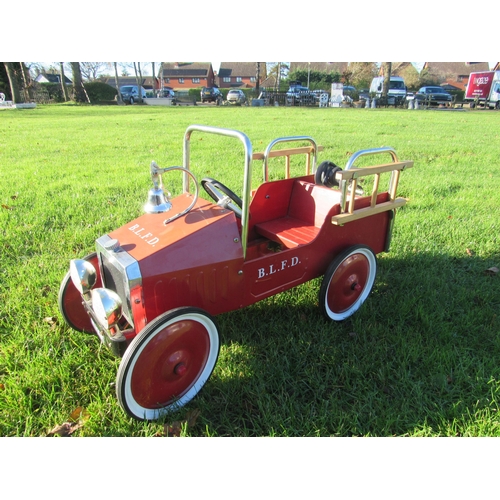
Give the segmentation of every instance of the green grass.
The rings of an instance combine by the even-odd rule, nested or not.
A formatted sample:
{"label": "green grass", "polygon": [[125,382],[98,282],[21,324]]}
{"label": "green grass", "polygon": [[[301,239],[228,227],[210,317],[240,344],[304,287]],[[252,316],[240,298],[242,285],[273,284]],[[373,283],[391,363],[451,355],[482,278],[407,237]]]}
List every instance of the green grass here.
{"label": "green grass", "polygon": [[[493,266],[500,267],[500,112],[457,111],[273,108],[40,106],[33,110],[1,111],[0,120],[0,436],[42,436],[69,419],[75,408],[84,407],[86,417],[74,436],[151,436],[164,434],[164,424],[184,423],[195,410],[200,411],[195,423],[180,425],[185,436],[500,436],[499,398],[500,394],[500,275],[485,272]],[[94,251],[94,239],[140,215],[150,185],[149,164],[153,159],[161,166],[182,165],[183,132],[194,123],[238,129],[250,136],[255,151],[263,150],[276,136],[309,135],[326,148],[319,156],[343,165],[353,151],[387,145],[395,148],[400,159],[415,161],[415,167],[402,173],[399,192],[409,203],[398,212],[390,253],[378,255],[378,274],[372,294],[355,315],[341,324],[324,321],[317,305],[320,279],[239,311],[218,316],[222,346],[216,370],[199,395],[184,409],[163,422],[143,423],[128,418],[116,402],[114,383],[119,362],[94,337],[73,332],[63,322],[57,307],[58,288],[71,259]],[[242,186],[243,154],[226,138],[195,135],[191,144],[194,175],[216,177],[239,194]],[[177,193],[181,182],[174,173],[166,181],[169,190]],[[258,183],[262,167],[255,163],[253,180]]]}

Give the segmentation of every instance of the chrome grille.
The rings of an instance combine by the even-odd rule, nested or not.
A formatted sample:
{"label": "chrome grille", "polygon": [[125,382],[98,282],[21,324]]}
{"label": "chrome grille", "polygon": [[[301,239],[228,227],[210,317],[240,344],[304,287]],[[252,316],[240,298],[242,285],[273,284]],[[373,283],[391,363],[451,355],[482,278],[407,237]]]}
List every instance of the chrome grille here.
{"label": "chrome grille", "polygon": [[139,267],[138,262],[125,251],[119,247],[115,250],[106,247],[106,244],[112,239],[106,235],[99,238],[96,242],[97,251],[99,258],[100,268],[104,287],[117,293],[122,301],[122,308],[123,315],[132,326],[134,324],[131,304],[130,291],[132,287],[142,283],[142,279]]}

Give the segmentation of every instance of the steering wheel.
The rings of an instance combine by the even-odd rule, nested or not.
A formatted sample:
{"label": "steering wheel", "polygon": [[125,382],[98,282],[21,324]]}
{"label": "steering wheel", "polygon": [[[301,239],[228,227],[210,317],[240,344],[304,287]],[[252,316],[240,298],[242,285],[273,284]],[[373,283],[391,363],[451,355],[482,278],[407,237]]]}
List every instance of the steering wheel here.
{"label": "steering wheel", "polygon": [[241,218],[242,208],[242,200],[232,191],[223,184],[212,178],[206,177],[201,180],[202,186],[205,190],[218,205],[231,210],[234,211],[237,217]]}

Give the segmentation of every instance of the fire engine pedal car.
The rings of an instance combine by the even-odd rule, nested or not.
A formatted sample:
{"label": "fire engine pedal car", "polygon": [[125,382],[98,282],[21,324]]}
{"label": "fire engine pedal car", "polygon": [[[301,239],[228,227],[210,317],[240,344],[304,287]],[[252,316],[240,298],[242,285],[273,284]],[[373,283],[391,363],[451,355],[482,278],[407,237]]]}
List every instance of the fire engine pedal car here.
{"label": "fire engine pedal car", "polygon": [[[388,147],[359,151],[351,156],[343,170],[328,160],[317,166],[317,155],[324,149],[308,136],[283,137],[272,141],[263,153],[254,153],[249,138],[240,131],[192,124],[184,133],[183,166],[161,168],[153,161],[150,168],[153,185],[142,216],[96,239],[96,252],[70,262],[69,269],[61,284],[58,301],[61,314],[71,328],[81,332],[94,333],[121,359],[116,380],[117,399],[124,411],[138,420],[156,420],[166,413],[180,409],[197,394],[208,380],[217,362],[219,351],[219,335],[214,316],[245,307],[323,275],[319,291],[319,307],[328,320],[341,321],[357,311],[370,293],[376,276],[376,254],[389,250],[395,213],[407,200],[395,196],[401,171],[414,165],[412,161],[399,161],[394,150]],[[199,184],[190,167],[191,136],[200,133],[226,136],[240,142],[244,149],[243,193],[241,198],[219,180],[204,177]],[[182,176],[183,193],[171,198],[163,190],[163,175],[176,171]],[[269,180],[269,159],[284,156],[285,174],[278,180]],[[297,177],[290,176],[290,158],[295,155],[305,155],[305,175]],[[388,163],[357,167],[355,163],[361,156],[390,156]],[[252,163],[261,161],[263,166],[263,181],[254,191],[251,186]],[[364,195],[358,181],[368,176],[373,179],[372,191]],[[379,190],[380,175],[391,171],[388,190]],[[200,184],[214,202],[198,197]],[[297,148],[284,144],[296,142]]]}

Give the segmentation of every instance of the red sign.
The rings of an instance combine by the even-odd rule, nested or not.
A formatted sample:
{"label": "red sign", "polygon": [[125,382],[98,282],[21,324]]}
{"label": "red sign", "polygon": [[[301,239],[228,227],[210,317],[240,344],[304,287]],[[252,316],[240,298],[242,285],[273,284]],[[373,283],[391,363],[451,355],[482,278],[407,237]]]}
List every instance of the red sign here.
{"label": "red sign", "polygon": [[478,98],[483,99],[487,99],[489,96],[494,76],[494,72],[477,72],[475,73],[471,73],[469,79],[466,91],[466,98],[470,99],[474,99]]}

